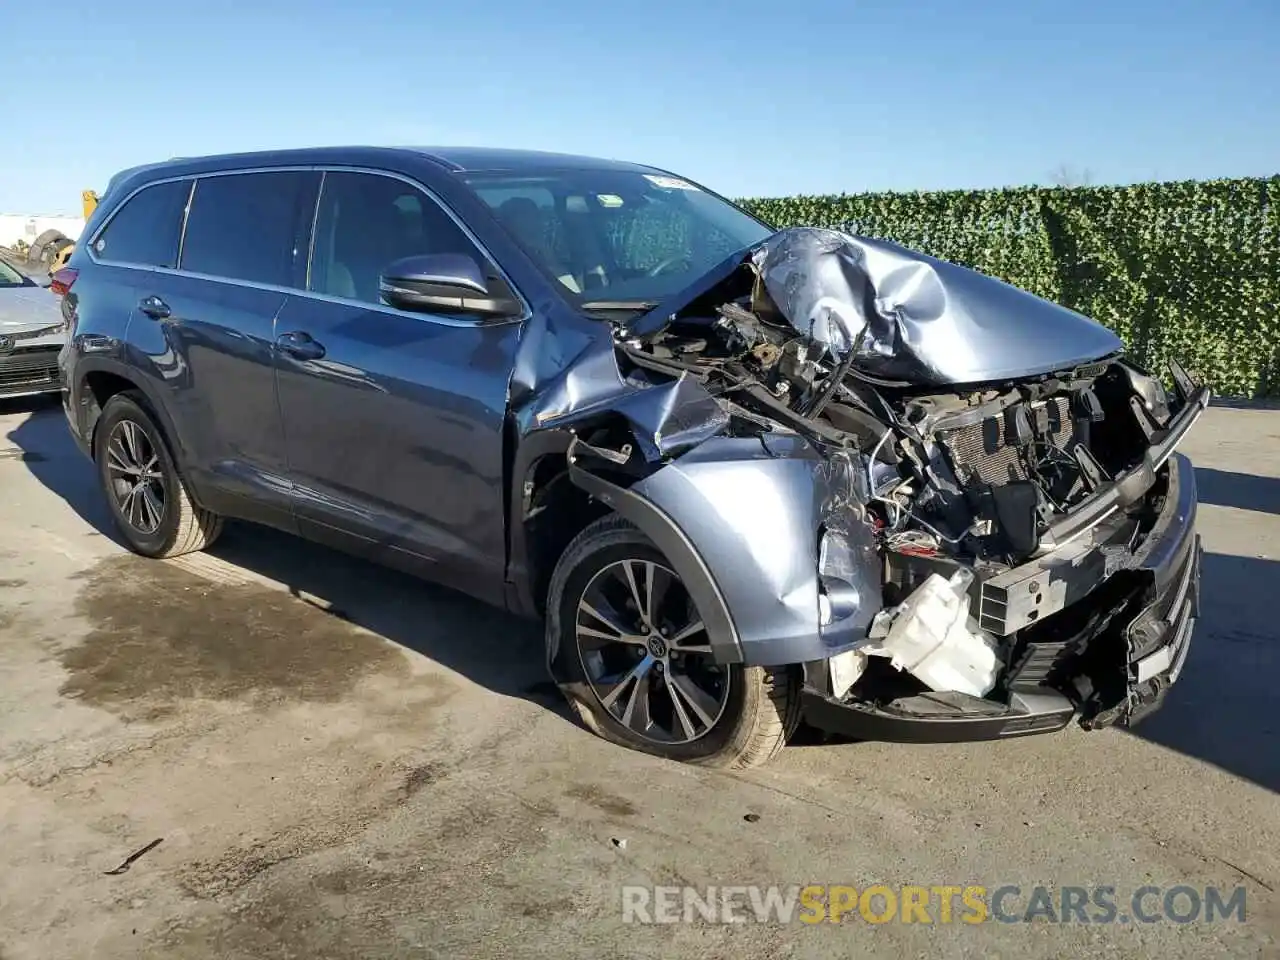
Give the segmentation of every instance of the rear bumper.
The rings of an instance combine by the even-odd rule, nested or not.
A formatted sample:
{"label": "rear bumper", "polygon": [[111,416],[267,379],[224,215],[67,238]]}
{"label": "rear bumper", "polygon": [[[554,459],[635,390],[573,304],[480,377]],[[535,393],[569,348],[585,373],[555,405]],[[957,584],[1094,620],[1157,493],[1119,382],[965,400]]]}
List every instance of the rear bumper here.
{"label": "rear bumper", "polygon": [[85,385],[83,376],[76,371],[77,349],[75,340],[69,340],[63,347],[58,357],[60,376],[63,384],[62,397],[63,409],[71,435],[81,451],[92,460],[91,441],[92,432],[90,396]]}
{"label": "rear bumper", "polygon": [[[1077,717],[1086,730],[1114,725],[1131,726],[1158,709],[1183,670],[1199,611],[1201,545],[1195,529],[1196,495],[1193,465],[1181,454],[1169,458],[1165,504],[1149,535],[1116,571],[1105,573],[1116,561],[1113,547],[1099,545],[1097,551],[1110,551],[1109,562],[1076,556],[1073,570],[1104,570],[1081,598],[1056,616],[1077,616],[1090,630],[1057,643],[1036,643],[1022,664],[1053,663],[1055,667],[1033,675],[1032,669],[1006,676],[1008,700],[1000,702],[947,694],[923,694],[880,705],[838,701],[824,693],[818,669],[811,671],[804,690],[805,719],[813,726],[861,739],[906,742],[950,742],[1007,738],[1060,730]],[[1046,684],[1045,675],[1058,670],[1054,687]],[[1063,683],[1062,662],[1072,683]]]}

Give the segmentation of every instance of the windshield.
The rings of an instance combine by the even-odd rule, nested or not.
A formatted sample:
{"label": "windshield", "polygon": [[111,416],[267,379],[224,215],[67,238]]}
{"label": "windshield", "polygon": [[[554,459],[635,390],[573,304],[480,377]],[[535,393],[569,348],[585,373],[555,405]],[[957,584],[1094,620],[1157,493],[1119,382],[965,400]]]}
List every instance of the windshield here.
{"label": "windshield", "polygon": [[4,261],[0,259],[0,287],[5,287],[26,286],[30,284],[26,277],[14,268]]}
{"label": "windshield", "polygon": [[675,176],[603,169],[573,169],[521,174],[475,174],[465,179],[517,242],[561,286],[568,299],[584,308],[643,308],[680,291],[716,264],[771,235],[773,231],[721,198]]}

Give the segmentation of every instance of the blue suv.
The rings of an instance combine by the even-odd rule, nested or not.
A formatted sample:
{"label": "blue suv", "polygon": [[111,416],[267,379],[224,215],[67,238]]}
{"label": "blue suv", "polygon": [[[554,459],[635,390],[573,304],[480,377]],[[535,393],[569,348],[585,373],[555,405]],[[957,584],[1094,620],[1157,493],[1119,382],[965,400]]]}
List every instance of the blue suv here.
{"label": "blue suv", "polygon": [[772,757],[805,713],[817,724],[890,739],[965,739],[1132,722],[1158,704],[1182,667],[1197,607],[1199,556],[1191,466],[1173,450],[1209,397],[1174,364],[1171,389],[1125,360],[1116,337],[1093,321],[984,276],[887,243],[825,229],[776,230],[723,198],[672,172],[624,162],[507,150],[324,148],[171,160],[114,176],[58,282],[69,335],[60,357],[67,420],[97,472],[121,536],[136,553],[165,558],[209,547],[227,517],[261,523],[416,573],[546,623],[548,668],[585,724],[616,742],[678,760],[742,767]]}

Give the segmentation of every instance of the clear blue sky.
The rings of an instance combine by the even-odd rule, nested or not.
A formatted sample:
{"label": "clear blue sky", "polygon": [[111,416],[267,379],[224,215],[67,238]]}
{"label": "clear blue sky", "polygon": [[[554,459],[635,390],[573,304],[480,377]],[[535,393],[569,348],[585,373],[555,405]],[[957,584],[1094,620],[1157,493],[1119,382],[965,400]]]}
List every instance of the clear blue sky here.
{"label": "clear blue sky", "polygon": [[420,0],[225,0],[188,9],[179,0],[17,0],[0,13],[0,212],[49,213],[78,210],[81,189],[101,189],[117,168],[175,155],[336,143],[505,145],[616,156],[666,166],[733,196],[1046,183],[1061,164],[1091,170],[1095,182],[1258,175],[1280,172],[1280,0],[1057,0],[870,0],[644,0],[494,0],[474,4]]}

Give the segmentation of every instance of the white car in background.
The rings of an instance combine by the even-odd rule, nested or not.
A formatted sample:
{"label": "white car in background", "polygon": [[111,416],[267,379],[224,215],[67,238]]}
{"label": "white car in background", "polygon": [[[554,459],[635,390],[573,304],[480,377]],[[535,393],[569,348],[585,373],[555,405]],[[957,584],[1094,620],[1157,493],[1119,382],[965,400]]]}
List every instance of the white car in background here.
{"label": "white car in background", "polygon": [[0,258],[0,398],[27,396],[61,391],[61,379],[57,358],[65,338],[65,327],[59,300],[49,288],[40,284]]}

